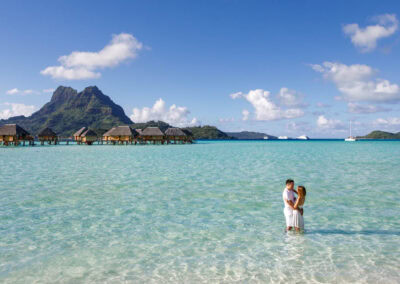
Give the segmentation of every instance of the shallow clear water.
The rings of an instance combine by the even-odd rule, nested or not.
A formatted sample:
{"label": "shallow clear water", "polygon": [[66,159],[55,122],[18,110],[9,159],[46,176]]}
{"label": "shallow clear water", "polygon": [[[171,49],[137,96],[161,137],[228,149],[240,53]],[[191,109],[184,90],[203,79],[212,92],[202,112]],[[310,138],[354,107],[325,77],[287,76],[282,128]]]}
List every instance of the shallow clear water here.
{"label": "shallow clear water", "polygon": [[[75,146],[56,146],[0,148],[0,282],[10,283],[83,282],[189,283],[208,282],[220,283],[243,282],[315,282],[330,283],[335,282],[400,283],[400,204],[399,200],[400,180],[400,141],[346,143],[341,141],[275,141],[237,142],[201,142],[195,145],[147,146]],[[307,198],[305,206],[305,234],[284,233],[282,191],[287,177],[307,187]]]}

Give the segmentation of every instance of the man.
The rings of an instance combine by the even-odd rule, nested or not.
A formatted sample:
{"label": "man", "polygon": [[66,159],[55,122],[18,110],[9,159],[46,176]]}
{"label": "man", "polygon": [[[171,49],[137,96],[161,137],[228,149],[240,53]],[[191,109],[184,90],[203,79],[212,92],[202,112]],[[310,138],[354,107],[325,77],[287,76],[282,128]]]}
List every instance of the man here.
{"label": "man", "polygon": [[290,179],[286,180],[286,186],[283,192],[283,199],[285,207],[284,208],[284,213],[286,221],[286,230],[289,231],[293,229],[293,209],[295,202],[295,198],[294,193],[298,193],[294,190],[294,180]]}

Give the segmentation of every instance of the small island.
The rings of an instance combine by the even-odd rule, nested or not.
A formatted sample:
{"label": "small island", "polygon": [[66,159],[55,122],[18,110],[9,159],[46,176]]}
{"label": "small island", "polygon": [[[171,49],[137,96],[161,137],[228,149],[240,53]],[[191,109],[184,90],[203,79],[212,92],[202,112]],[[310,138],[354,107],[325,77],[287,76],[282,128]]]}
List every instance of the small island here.
{"label": "small island", "polygon": [[400,139],[400,132],[396,133],[387,132],[383,131],[376,130],[364,136],[357,136],[357,139],[384,139],[389,140]]}

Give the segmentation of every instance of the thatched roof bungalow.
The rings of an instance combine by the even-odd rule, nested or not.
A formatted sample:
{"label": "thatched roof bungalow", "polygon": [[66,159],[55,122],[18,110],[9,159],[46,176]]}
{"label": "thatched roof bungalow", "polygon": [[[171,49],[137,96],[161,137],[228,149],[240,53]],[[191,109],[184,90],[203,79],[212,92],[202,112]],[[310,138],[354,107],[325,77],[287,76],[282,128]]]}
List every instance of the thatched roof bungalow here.
{"label": "thatched roof bungalow", "polygon": [[28,141],[33,142],[33,137],[24,129],[20,126],[16,124],[6,124],[0,127],[0,143],[1,141],[4,145],[15,144],[13,145],[18,145],[20,141]]}
{"label": "thatched roof bungalow", "polygon": [[118,126],[110,129],[110,130],[103,134],[103,139],[106,141],[110,141],[114,143],[115,144],[116,142],[121,143],[132,143],[139,134],[138,133],[135,129],[133,129],[129,126]]}
{"label": "thatched roof bungalow", "polygon": [[57,143],[58,139],[58,137],[56,133],[50,128],[46,128],[39,132],[38,137],[39,141],[43,142],[41,143],[43,144],[46,140],[50,145],[52,142]]}
{"label": "thatched roof bungalow", "polygon": [[87,129],[87,130],[83,132],[80,136],[81,138],[81,142],[90,145],[94,142],[97,141],[97,137],[98,139],[96,132],[92,131],[94,130]]}
{"label": "thatched roof bungalow", "polygon": [[166,129],[165,135],[168,142],[173,141],[176,143],[177,141],[180,142],[186,142],[187,140],[187,136],[182,129],[178,128],[171,128],[173,127]]}
{"label": "thatched roof bungalow", "polygon": [[78,130],[78,131],[73,134],[74,140],[78,142],[82,141],[81,140],[81,136],[84,132],[88,130],[88,128],[86,127],[82,127],[82,128]]}
{"label": "thatched roof bungalow", "polygon": [[168,128],[165,133],[166,137],[175,138],[182,138],[186,137],[186,134],[179,128]]}
{"label": "thatched roof bungalow", "polygon": [[148,127],[141,131],[140,137],[143,141],[147,142],[148,141],[153,141],[153,143],[159,142],[164,143],[165,139],[165,136],[163,132],[157,127]]}

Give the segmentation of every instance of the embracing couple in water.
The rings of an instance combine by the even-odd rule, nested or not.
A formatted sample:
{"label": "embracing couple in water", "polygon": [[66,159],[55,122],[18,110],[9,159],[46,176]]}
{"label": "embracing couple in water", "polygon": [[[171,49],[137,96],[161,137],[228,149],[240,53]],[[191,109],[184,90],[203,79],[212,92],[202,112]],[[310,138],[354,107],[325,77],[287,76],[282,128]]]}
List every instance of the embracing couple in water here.
{"label": "embracing couple in water", "polygon": [[[285,207],[284,208],[284,213],[286,221],[286,230],[289,231],[294,228],[297,232],[304,231],[303,206],[305,202],[306,190],[304,186],[297,186],[297,192],[294,188],[294,180],[288,179],[286,182],[286,186],[283,192],[283,199]],[[295,198],[295,193],[297,194],[297,198]]]}

